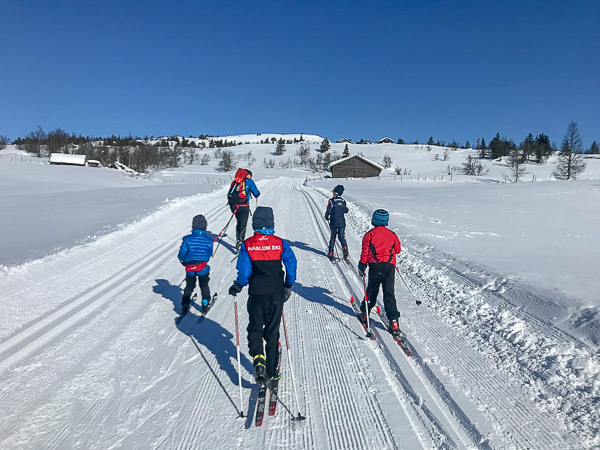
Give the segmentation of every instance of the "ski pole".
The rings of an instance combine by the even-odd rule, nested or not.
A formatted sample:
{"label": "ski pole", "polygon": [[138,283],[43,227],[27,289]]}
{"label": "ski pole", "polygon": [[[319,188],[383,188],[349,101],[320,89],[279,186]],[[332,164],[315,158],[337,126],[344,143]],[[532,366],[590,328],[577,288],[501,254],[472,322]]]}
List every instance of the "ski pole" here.
{"label": "ski pole", "polygon": [[236,331],[236,343],[237,353],[238,375],[238,381],[240,397],[240,412],[239,417],[244,417],[243,408],[242,384],[241,379],[241,373],[240,350],[239,330],[238,313],[238,305],[237,296],[234,296],[235,321]]}
{"label": "ski pole", "polygon": [[215,255],[221,243],[222,239],[221,237],[220,241],[219,239],[224,232],[225,232],[228,227],[234,216],[236,211],[237,211],[237,207],[236,207],[229,220],[225,226],[217,236],[215,239],[215,241],[217,240],[219,240],[218,245],[217,246],[217,247],[213,253],[213,257]]}
{"label": "ski pole", "polygon": [[298,412],[296,419],[300,421],[305,420],[305,417],[301,415],[300,410],[298,396],[293,369],[293,363],[292,365],[291,355],[288,336],[286,324],[284,314],[282,309],[282,316],[281,314],[286,344],[288,358],[294,391],[295,395],[295,399]]}
{"label": "ski pole", "polygon": [[369,315],[370,315],[369,307],[366,288],[366,279],[365,275],[362,276],[363,282],[365,303],[365,307],[367,322],[367,330],[366,337],[370,338],[373,337],[373,333],[371,332]]}
{"label": "ski pole", "polygon": [[395,266],[395,268],[398,273],[398,274],[404,283],[415,301],[417,306],[421,305],[422,301],[416,299],[416,298],[412,291],[406,282],[404,278],[401,274],[397,266]]}

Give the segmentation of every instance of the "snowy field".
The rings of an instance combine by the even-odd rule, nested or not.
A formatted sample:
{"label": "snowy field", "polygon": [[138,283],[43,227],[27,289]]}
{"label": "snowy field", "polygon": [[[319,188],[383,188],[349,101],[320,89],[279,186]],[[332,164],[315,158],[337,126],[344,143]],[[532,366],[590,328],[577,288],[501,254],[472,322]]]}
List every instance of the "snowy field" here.
{"label": "snowy field", "polygon": [[[589,166],[579,181],[549,181],[554,162],[529,168],[523,183],[503,183],[508,169],[502,162],[484,162],[490,171],[483,177],[448,176],[448,166],[460,167],[471,150],[451,151],[449,161],[440,161],[444,149],[394,145],[350,145],[350,150],[380,163],[387,153],[395,165],[411,172],[400,179],[389,169],[377,180],[333,180],[303,169],[265,169],[262,158],[284,161],[295,158],[296,145],[288,145],[284,156],[273,156],[274,145],[251,143],[230,148],[238,156],[252,151],[256,161],[251,168],[262,194],[255,204],[274,207],[277,234],[289,240],[298,258],[298,281],[285,308],[299,406],[296,401],[285,347],[278,413],[259,428],[252,426],[256,395],[246,343],[246,290],[238,297],[240,308],[244,420],[240,417],[233,300],[226,293],[236,274],[230,234],[211,262],[211,287],[220,297],[208,316],[198,323],[198,311],[176,324],[184,274],[176,256],[181,237],[188,232],[194,214],[205,214],[211,231],[218,233],[229,219],[224,187],[232,173],[217,172],[214,158],[210,166],[188,166],[133,180],[114,169],[50,166],[35,158],[22,157],[13,148],[0,152],[0,196],[2,245],[0,249],[0,395],[0,448],[205,448],[392,449],[399,448],[600,449],[600,338],[597,228],[600,224],[600,159],[585,159]],[[376,341],[369,341],[354,316],[349,297],[362,298],[362,282],[355,273],[362,235],[370,228],[370,213],[381,206],[391,212],[391,223],[402,243],[396,291],[403,329],[414,356],[406,357],[373,313]],[[350,205],[347,233],[351,264],[329,262],[325,256],[328,228],[323,216],[330,189],[341,182]],[[312,141],[314,158],[320,138],[303,136]],[[299,411],[308,419],[302,423],[293,420]],[[344,144],[333,144],[332,150],[341,153]]]}

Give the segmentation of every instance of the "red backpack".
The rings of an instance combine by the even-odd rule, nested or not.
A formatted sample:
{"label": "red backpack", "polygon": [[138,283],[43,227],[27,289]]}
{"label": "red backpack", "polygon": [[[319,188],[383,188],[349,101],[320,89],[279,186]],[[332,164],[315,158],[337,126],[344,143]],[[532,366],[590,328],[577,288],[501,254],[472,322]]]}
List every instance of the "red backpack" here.
{"label": "red backpack", "polygon": [[235,175],[234,180],[231,184],[227,195],[229,205],[240,205],[247,204],[247,197],[245,191],[245,180],[249,174],[247,170],[240,168],[238,168]]}

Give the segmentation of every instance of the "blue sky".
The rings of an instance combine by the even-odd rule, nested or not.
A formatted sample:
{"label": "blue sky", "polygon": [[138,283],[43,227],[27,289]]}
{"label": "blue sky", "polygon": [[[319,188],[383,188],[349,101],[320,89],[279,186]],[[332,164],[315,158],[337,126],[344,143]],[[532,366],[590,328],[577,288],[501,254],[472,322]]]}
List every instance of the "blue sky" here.
{"label": "blue sky", "polygon": [[559,145],[570,121],[577,122],[586,147],[600,138],[600,1],[552,1],[327,1],[60,1],[0,0],[0,133],[14,139],[40,126],[47,131],[59,127],[69,132],[92,136],[121,135],[178,135],[298,132],[323,135],[335,140],[345,137],[374,140],[384,136],[422,141],[433,139],[474,143],[478,137],[492,138],[497,132],[519,143],[529,133],[546,133]]}

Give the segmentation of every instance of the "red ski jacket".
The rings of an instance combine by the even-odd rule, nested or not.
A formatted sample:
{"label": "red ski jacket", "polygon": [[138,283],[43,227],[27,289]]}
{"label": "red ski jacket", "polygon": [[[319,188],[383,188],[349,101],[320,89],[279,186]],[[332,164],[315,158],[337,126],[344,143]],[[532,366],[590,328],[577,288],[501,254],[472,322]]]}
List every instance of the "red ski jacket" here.
{"label": "red ski jacket", "polygon": [[386,262],[396,265],[396,254],[399,254],[401,250],[401,245],[397,235],[392,231],[384,226],[377,226],[365,234],[362,243],[362,250],[360,259],[360,263],[365,264],[379,262]]}

